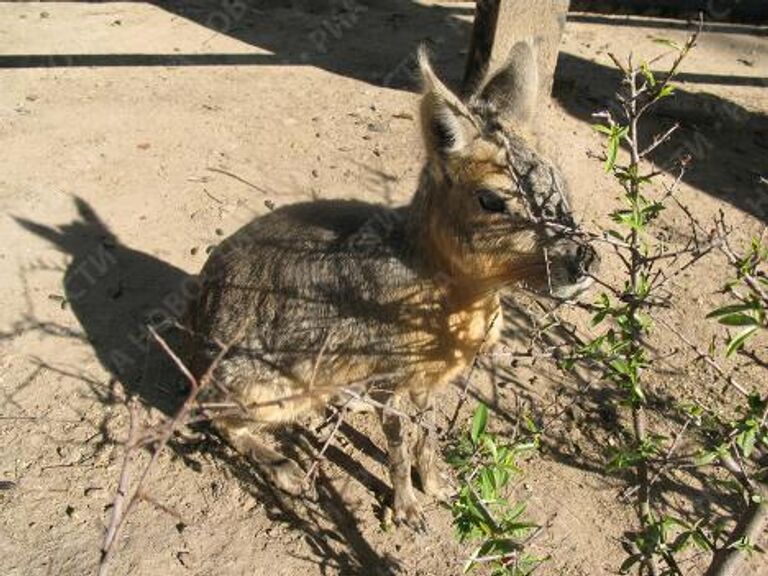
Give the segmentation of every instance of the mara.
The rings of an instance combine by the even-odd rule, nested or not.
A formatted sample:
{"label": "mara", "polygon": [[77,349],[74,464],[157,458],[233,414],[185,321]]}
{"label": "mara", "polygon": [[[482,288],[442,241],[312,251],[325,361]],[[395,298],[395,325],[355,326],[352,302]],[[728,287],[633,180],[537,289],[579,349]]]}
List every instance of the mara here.
{"label": "mara", "polygon": [[[557,168],[538,153],[525,134],[534,114],[538,83],[534,50],[526,42],[514,46],[505,65],[469,98],[460,99],[435,76],[423,52],[419,59],[424,89],[419,113],[427,157],[418,188],[409,204],[396,209],[355,201],[320,201],[288,205],[254,220],[216,247],[200,274],[199,292],[188,308],[186,323],[191,335],[186,358],[197,377],[210,370],[211,382],[202,392],[202,402],[221,407],[210,411],[214,427],[239,452],[253,461],[280,489],[296,495],[302,491],[305,475],[299,465],[259,440],[262,428],[290,422],[306,413],[367,396],[377,408],[387,440],[396,521],[418,526],[423,520],[411,481],[412,459],[426,494],[445,499],[449,489],[437,471],[435,428],[428,424],[436,393],[469,366],[480,348],[499,337],[501,322],[499,290],[523,284],[561,298],[570,298],[587,288],[599,258],[575,226],[564,180]],[[400,404],[411,401],[423,416],[420,427],[401,417]],[[226,353],[213,362],[225,342]]]}

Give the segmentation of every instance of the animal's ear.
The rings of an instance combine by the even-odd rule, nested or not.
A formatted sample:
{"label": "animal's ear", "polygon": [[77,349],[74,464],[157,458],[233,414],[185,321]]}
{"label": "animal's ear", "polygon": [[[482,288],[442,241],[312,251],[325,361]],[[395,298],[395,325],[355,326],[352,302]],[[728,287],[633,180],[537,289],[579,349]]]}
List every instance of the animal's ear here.
{"label": "animal's ear", "polygon": [[466,122],[469,114],[465,106],[455,94],[441,82],[432,69],[425,50],[423,46],[419,51],[419,64],[423,88],[423,95],[421,103],[421,121],[424,138],[428,153],[443,158],[460,153],[466,147],[468,140]]}
{"label": "animal's ear", "polygon": [[498,113],[502,122],[510,124],[527,124],[532,120],[535,110],[538,93],[539,81],[535,50],[528,42],[519,42],[512,47],[505,63],[501,68],[485,85],[480,95],[480,100],[492,106]]}

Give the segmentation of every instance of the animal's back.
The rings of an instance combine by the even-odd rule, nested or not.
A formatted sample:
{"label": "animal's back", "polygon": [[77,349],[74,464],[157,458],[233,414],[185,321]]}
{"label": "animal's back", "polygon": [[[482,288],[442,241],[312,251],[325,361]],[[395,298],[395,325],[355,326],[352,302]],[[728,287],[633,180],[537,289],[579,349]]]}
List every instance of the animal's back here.
{"label": "animal's back", "polygon": [[[237,401],[262,399],[283,393],[284,397],[306,394],[311,387],[318,391],[315,400],[324,402],[338,386],[398,372],[403,383],[409,381],[408,372],[428,370],[446,348],[443,308],[438,288],[420,274],[406,238],[407,212],[354,201],[322,201],[287,206],[251,222],[218,246],[201,272],[201,293],[190,309],[190,327],[195,334],[206,335],[206,343],[198,341],[194,365],[199,375],[217,351],[217,343],[236,343],[219,368],[217,378]],[[280,381],[279,389],[268,390]]]}

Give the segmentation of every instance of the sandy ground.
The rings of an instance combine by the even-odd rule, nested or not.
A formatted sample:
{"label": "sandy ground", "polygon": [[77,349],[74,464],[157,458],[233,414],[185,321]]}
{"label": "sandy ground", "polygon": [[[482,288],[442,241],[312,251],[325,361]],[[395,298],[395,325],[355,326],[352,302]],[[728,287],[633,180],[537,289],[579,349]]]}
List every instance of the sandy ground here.
{"label": "sandy ground", "polygon": [[[260,2],[244,13],[223,2],[91,3],[0,3],[0,150],[0,479],[14,485],[0,493],[0,574],[92,574],[118,474],[127,427],[126,394],[137,394],[155,416],[179,402],[158,352],[147,353],[140,327],[157,316],[178,311],[177,287],[204,264],[207,248],[271,206],[315,198],[354,198],[394,204],[406,201],[414,189],[421,159],[410,58],[417,43],[431,41],[439,69],[454,81],[461,73],[472,5],[393,1],[352,4],[341,24],[309,2]],[[371,419],[360,415],[345,425],[324,466],[317,501],[290,501],[278,495],[228,450],[211,439],[198,446],[175,442],[153,474],[148,491],[155,504],[143,503],[127,521],[113,565],[113,574],[372,574],[457,575],[467,549],[454,542],[447,510],[428,504],[429,534],[381,528],[382,508],[390,495],[380,435]],[[768,219],[768,192],[758,184],[768,153],[768,41],[765,30],[720,26],[707,33],[686,65],[680,93],[656,118],[661,126],[678,119],[684,124],[676,145],[660,153],[687,152],[695,158],[680,195],[703,220],[723,209],[741,241],[760,231]],[[586,575],[616,574],[624,555],[618,540],[634,520],[633,511],[616,500],[627,480],[604,473],[604,448],[616,434],[617,400],[596,386],[552,428],[541,454],[528,460],[514,494],[545,527],[533,545],[535,553],[552,556],[541,574]],[[540,137],[568,175],[581,219],[596,230],[618,195],[598,162],[590,157],[601,145],[589,125],[591,112],[607,105],[616,82],[606,52],[656,55],[660,49],[652,37],[685,38],[684,25],[657,20],[625,20],[576,15],[569,21],[552,103],[543,103]],[[575,395],[580,384],[560,377],[545,363],[514,369],[503,359],[484,359],[498,369],[477,371],[478,395],[493,403],[497,431],[510,429],[521,403],[541,419],[553,415]],[[680,278],[673,291],[686,302],[667,317],[703,343],[713,334],[700,318],[721,301],[716,293],[727,273],[721,259],[715,258]],[[708,371],[682,352],[668,356],[653,380],[654,391],[677,398],[717,395]],[[672,496],[674,506],[708,515],[723,513],[729,505],[691,479],[691,489]],[[509,346],[523,346],[530,328],[524,314],[510,307]],[[680,214],[669,213],[663,223],[674,242],[687,234]],[[310,432],[298,430],[286,439],[300,447],[317,440]],[[673,336],[659,335],[660,354],[680,347]],[[754,559],[745,574],[768,574],[764,560]],[[446,390],[441,411],[451,414],[457,395]]]}

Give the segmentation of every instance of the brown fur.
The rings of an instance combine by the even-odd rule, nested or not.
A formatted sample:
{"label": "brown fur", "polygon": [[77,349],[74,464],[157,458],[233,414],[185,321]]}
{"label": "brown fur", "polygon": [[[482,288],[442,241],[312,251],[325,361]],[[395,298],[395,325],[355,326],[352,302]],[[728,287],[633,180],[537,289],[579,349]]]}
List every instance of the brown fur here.
{"label": "brown fur", "polygon": [[[515,105],[507,99],[485,99],[480,93],[468,104],[460,101],[441,84],[424,60],[425,95],[422,104],[422,121],[428,157],[420,187],[410,205],[395,210],[354,201],[323,201],[284,207],[254,221],[220,244],[201,272],[201,293],[189,308],[188,322],[192,338],[189,362],[198,375],[206,369],[222,341],[234,345],[214,372],[214,384],[201,401],[232,404],[213,414],[214,424],[234,447],[260,465],[280,488],[296,494],[303,488],[299,466],[258,442],[259,427],[289,421],[329,403],[348,400],[351,394],[367,394],[380,404],[398,407],[406,396],[428,416],[433,410],[433,394],[467,369],[482,345],[496,340],[502,326],[498,290],[522,282],[538,287],[568,287],[580,281],[583,246],[570,239],[553,236],[529,210],[558,209],[562,222],[572,222],[560,174],[529,145],[515,126],[497,128],[497,110]],[[421,517],[411,484],[411,443],[408,424],[386,409],[379,411],[388,442],[396,519],[418,524]],[[436,470],[434,429],[419,426],[414,444],[416,465],[426,492],[445,498],[448,491]],[[503,93],[503,81],[493,83],[494,98]],[[517,61],[502,73],[514,76]]]}

